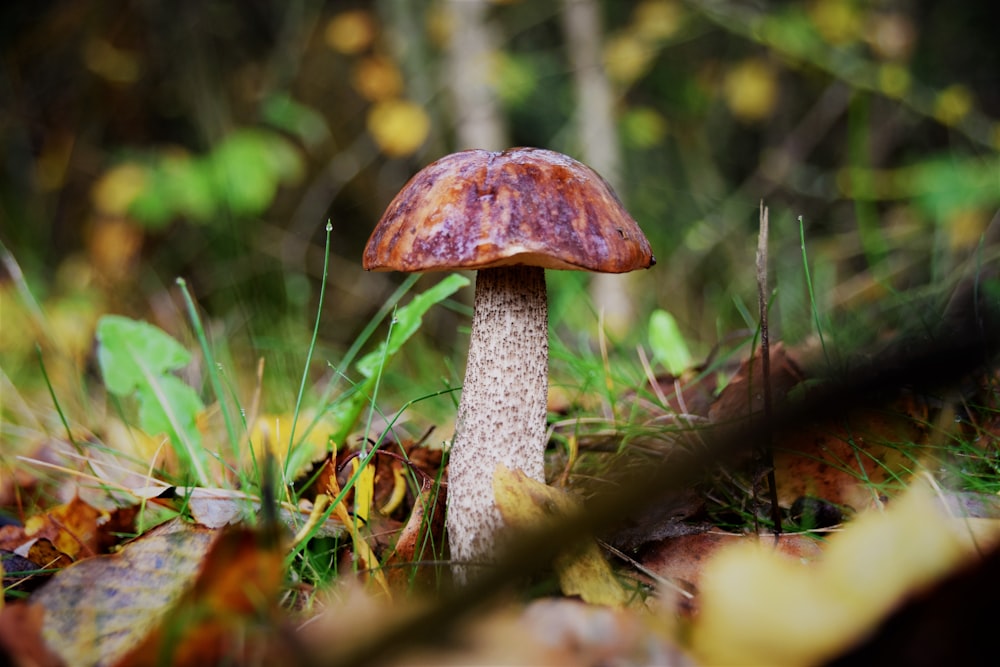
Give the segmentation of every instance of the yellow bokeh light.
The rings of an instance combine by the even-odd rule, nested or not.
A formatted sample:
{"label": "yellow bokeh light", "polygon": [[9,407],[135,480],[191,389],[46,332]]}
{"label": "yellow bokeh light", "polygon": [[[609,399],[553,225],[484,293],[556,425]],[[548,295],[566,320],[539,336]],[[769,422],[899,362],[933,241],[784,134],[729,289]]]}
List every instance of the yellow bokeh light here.
{"label": "yellow bokeh light", "polygon": [[354,55],[364,51],[371,45],[375,38],[376,28],[375,20],[369,12],[362,10],[352,10],[339,13],[329,20],[324,31],[324,39],[326,44],[335,51],[348,55]]}
{"label": "yellow bokeh light", "polygon": [[632,21],[639,36],[644,40],[657,41],[668,39],[679,30],[683,16],[683,10],[677,1],[671,0],[646,0],[636,7]]}
{"label": "yellow bokeh light", "polygon": [[973,99],[971,93],[966,87],[959,84],[955,84],[946,88],[938,95],[934,105],[934,117],[946,125],[955,125],[966,117],[973,108]]}
{"label": "yellow bokeh light", "polygon": [[761,120],[771,115],[777,103],[778,86],[776,73],[770,64],[760,59],[748,59],[737,64],[726,73],[723,83],[723,94],[726,104],[738,119],[749,122]]}
{"label": "yellow bokeh light", "polygon": [[111,168],[102,175],[94,186],[92,192],[93,203],[98,212],[111,216],[120,216],[125,214],[132,203],[139,195],[145,186],[148,176],[146,169],[138,164],[126,162]]}
{"label": "yellow bokeh light", "polygon": [[826,41],[834,45],[843,45],[858,41],[862,34],[862,19],[853,3],[847,0],[818,0],[810,6],[809,15],[817,29]]}
{"label": "yellow bokeh light", "polygon": [[370,108],[367,118],[367,129],[383,153],[391,157],[404,157],[412,154],[425,142],[430,130],[430,119],[422,107],[410,101],[397,99],[378,102]]}
{"label": "yellow bokeh light", "polygon": [[362,59],[353,70],[352,77],[352,84],[362,97],[370,101],[378,101],[398,97],[403,89],[403,78],[399,69],[393,61],[383,56],[373,56]]}
{"label": "yellow bokeh light", "polygon": [[879,88],[886,96],[894,98],[901,98],[909,91],[911,83],[911,77],[908,70],[904,67],[896,64],[887,63],[878,68],[878,78]]}
{"label": "yellow bokeh light", "polygon": [[635,32],[627,31],[618,34],[609,39],[604,48],[603,60],[606,72],[613,81],[625,86],[632,84],[644,75],[648,70],[652,60],[653,52],[652,48]]}

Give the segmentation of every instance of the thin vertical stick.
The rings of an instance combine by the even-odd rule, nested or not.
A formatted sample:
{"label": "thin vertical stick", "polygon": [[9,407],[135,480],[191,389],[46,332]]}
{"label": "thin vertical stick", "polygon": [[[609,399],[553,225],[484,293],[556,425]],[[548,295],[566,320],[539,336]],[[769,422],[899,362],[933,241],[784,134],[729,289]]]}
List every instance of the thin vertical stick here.
{"label": "thin vertical stick", "polygon": [[[765,423],[770,424],[773,412],[770,379],[769,335],[768,318],[769,293],[767,272],[768,258],[769,214],[761,199],[759,213],[759,232],[756,261],[761,342],[763,408]],[[753,483],[754,505],[759,502],[761,482],[766,475],[768,489],[768,500],[771,506],[771,517],[776,542],[781,533],[781,517],[777,494],[772,452],[772,441],[769,429],[766,441],[756,447],[755,466],[753,473]],[[755,507],[754,518],[756,528],[757,514]]]}

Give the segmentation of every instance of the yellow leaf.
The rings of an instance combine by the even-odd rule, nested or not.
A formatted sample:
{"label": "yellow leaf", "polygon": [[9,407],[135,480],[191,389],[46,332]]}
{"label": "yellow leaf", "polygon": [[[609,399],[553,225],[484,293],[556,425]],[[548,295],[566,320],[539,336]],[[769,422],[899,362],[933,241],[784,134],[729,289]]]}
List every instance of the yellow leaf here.
{"label": "yellow leaf", "polygon": [[[293,414],[262,414],[253,423],[250,434],[250,441],[256,460],[262,460],[266,451],[275,456],[279,466],[285,467],[288,454],[292,453],[292,459],[303,464],[326,456],[328,445],[327,439],[331,428],[329,424],[322,421],[318,423],[302,438],[305,428],[314,421],[314,416],[307,411],[299,415],[295,431],[296,448],[302,452],[289,450],[289,438],[293,432]],[[302,471],[297,469],[290,471],[294,476]]]}
{"label": "yellow leaf", "polygon": [[889,97],[898,98],[903,97],[910,89],[912,83],[909,71],[904,67],[894,63],[886,63],[879,67],[878,72],[879,89]]}
{"label": "yellow leaf", "polygon": [[982,209],[972,208],[963,208],[953,212],[949,217],[944,228],[947,232],[950,250],[959,252],[973,248],[979,243],[992,217],[992,212],[988,212]]}
{"label": "yellow leaf", "polygon": [[[577,500],[564,491],[529,478],[521,470],[511,471],[500,463],[494,474],[493,486],[497,505],[506,524],[517,530],[536,528],[542,523],[578,511],[579,505]],[[628,595],[618,582],[595,542],[589,541],[582,546],[560,556],[555,563],[563,593],[567,595],[577,595],[587,603],[612,606],[622,606],[628,602]]]}
{"label": "yellow leaf", "polygon": [[[334,508],[334,513],[351,535],[354,551],[354,555],[360,567],[368,571],[371,579],[384,594],[390,594],[387,580],[384,573],[379,567],[378,559],[374,552],[361,533],[358,519],[350,516],[344,502],[340,501]],[[334,473],[327,478],[327,495],[329,500],[336,498],[340,493],[340,488]],[[317,499],[317,505],[327,501],[319,499],[325,494],[321,494]]]}
{"label": "yellow leaf", "polygon": [[[355,519],[363,525],[367,523],[369,519],[374,491],[375,467],[372,462],[363,467],[355,482],[354,491]],[[353,458],[351,462],[353,474],[357,474],[360,463],[359,458]]]}
{"label": "yellow leaf", "polygon": [[[840,534],[832,537],[824,556],[812,566],[774,552],[768,540],[740,544],[721,550],[705,567],[701,577],[700,614],[692,633],[692,648],[704,664],[752,665],[765,664],[798,665],[822,663],[861,638],[896,606],[904,595],[920,590],[976,553],[967,522],[947,519],[927,486],[915,485],[884,512],[871,511],[860,516]],[[983,540],[983,531],[997,533],[995,526],[977,526],[976,541]]]}
{"label": "yellow leaf", "polygon": [[110,216],[101,216],[92,220],[87,229],[87,246],[88,256],[98,273],[109,282],[120,282],[133,277],[133,273],[138,264],[144,238],[142,229],[126,217]]}

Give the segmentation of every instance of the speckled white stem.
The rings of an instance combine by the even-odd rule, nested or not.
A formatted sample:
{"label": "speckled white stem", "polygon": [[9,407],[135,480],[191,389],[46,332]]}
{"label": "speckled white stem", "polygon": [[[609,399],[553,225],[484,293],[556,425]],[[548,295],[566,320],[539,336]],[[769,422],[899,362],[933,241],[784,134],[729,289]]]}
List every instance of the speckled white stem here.
{"label": "speckled white stem", "polygon": [[547,306],[544,271],[541,267],[513,266],[479,270],[476,283],[475,307],[467,366],[449,464],[447,529],[455,574],[460,581],[466,581],[473,571],[462,563],[487,563],[494,558],[497,533],[504,523],[495,504],[492,484],[496,465],[502,462],[512,470],[521,470],[531,478],[544,482],[544,455],[546,427],[548,351]]}

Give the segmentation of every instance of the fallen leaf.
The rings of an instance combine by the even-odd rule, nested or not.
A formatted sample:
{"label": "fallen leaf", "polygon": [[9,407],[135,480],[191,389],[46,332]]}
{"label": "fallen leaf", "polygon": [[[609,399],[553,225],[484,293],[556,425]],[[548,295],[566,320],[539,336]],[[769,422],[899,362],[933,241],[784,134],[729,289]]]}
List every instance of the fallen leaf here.
{"label": "fallen leaf", "polygon": [[[221,533],[205,557],[193,587],[142,642],[116,663],[116,667],[133,667],[162,665],[191,666],[229,662],[245,664],[249,656],[259,657],[266,652],[280,653],[280,637],[271,627],[261,623],[272,612],[285,576],[282,553],[276,539],[267,539],[266,534],[244,529],[229,529]],[[285,652],[284,659],[292,658]]]}
{"label": "fallen leaf", "polygon": [[[219,529],[260,513],[261,503],[257,496],[238,490],[219,488],[169,486],[163,483],[150,486],[132,488],[127,491],[135,497],[168,507],[179,513],[184,513],[196,523],[207,528]],[[278,511],[279,521],[294,531],[309,517],[309,511],[284,502],[279,504]],[[317,535],[335,537],[343,533],[343,528],[337,519],[330,518],[317,529]]]}
{"label": "fallen leaf", "polygon": [[[759,350],[750,358],[743,361],[737,371],[720,393],[709,409],[709,421],[713,424],[723,424],[735,422],[761,412],[764,407],[763,361]],[[780,406],[792,389],[806,378],[794,358],[780,341],[771,346],[769,352],[769,375],[773,406]]]}
{"label": "fallen leaf", "polygon": [[[762,547],[774,549],[778,553],[803,562],[809,562],[819,559],[822,554],[822,544],[815,537],[804,534],[781,534],[776,545],[771,535],[760,536],[712,531],[706,531],[700,533],[680,536],[664,540],[658,544],[647,546],[640,561],[641,565],[658,576],[671,581],[687,591],[697,592],[700,585],[704,568],[720,550],[747,542],[760,542]],[[688,613],[697,608],[697,596],[692,603],[684,603],[689,607],[680,611]]]}
{"label": "fallen leaf", "polygon": [[400,566],[424,560],[438,560],[443,548],[446,498],[444,489],[427,478],[407,521],[397,537],[393,552],[385,563],[387,575],[395,588],[400,589],[411,586],[416,581],[426,581],[430,584],[434,572],[427,568],[417,566],[405,567]]}
{"label": "fallen leaf", "polygon": [[[741,544],[721,550],[702,571],[700,613],[691,633],[692,648],[704,664],[753,665],[765,664],[802,665],[819,663],[858,641],[908,595],[912,595],[979,553],[972,545],[983,540],[983,535],[971,536],[966,519],[947,519],[927,485],[919,484],[891,504],[886,512],[870,511],[859,516],[843,532],[831,537],[822,559],[812,565],[774,552],[765,542]],[[994,532],[1000,522],[991,522]]]}
{"label": "fallen leaf", "polygon": [[[380,567],[378,557],[362,533],[362,527],[357,519],[350,516],[344,499],[340,499],[334,507],[333,511],[351,537],[354,551],[353,556],[358,568],[368,573],[370,579],[384,593],[389,594],[389,587],[384,573]],[[325,477],[327,496],[331,501],[337,499],[341,491],[335,471],[331,470]],[[327,463],[327,468],[334,468],[334,458]]]}
{"label": "fallen leaf", "polygon": [[170,609],[192,585],[206,554],[221,533],[173,519],[126,545],[119,553],[82,560],[63,570],[32,596],[32,602],[46,609],[43,635],[48,646],[67,662],[76,665],[102,665],[111,664],[159,628]]}
{"label": "fallen leaf", "polygon": [[78,497],[74,497],[70,502],[56,507],[43,514],[31,517],[25,521],[23,532],[25,538],[31,539],[48,538],[57,550],[75,560],[82,556],[92,556],[98,554],[99,544],[99,534],[98,523],[100,519],[106,518],[103,512],[89,505]]}
{"label": "fallen leaf", "polygon": [[800,497],[813,497],[860,511],[880,502],[882,496],[894,495],[921,465],[917,458],[923,451],[919,445],[924,441],[925,433],[918,421],[898,403],[884,408],[858,408],[840,417],[805,426],[776,436],[773,455],[779,503],[787,508]]}
{"label": "fallen leaf", "polygon": [[0,550],[0,573],[2,573],[3,599],[9,599],[20,593],[24,593],[35,589],[47,580],[51,574],[40,572],[43,568],[35,561],[12,552]]}
{"label": "fallen leaf", "polygon": [[[537,528],[545,522],[579,511],[578,501],[566,492],[529,478],[520,470],[511,471],[500,463],[494,474],[493,486],[497,506],[506,524],[517,531]],[[590,540],[556,559],[556,567],[562,591],[567,595],[577,595],[586,602],[599,605],[622,606],[628,602],[628,595],[622,587],[594,541]]]}
{"label": "fallen leaf", "polygon": [[27,556],[30,561],[37,564],[38,568],[47,570],[60,569],[67,567],[74,562],[69,556],[55,548],[51,541],[46,538],[39,538],[33,542],[28,550]]}
{"label": "fallen leaf", "polygon": [[913,597],[886,619],[861,642],[827,663],[827,667],[848,667],[860,665],[979,665],[996,651],[995,628],[995,602],[1000,592],[1000,551],[995,548],[986,556],[938,582],[926,592]]}

